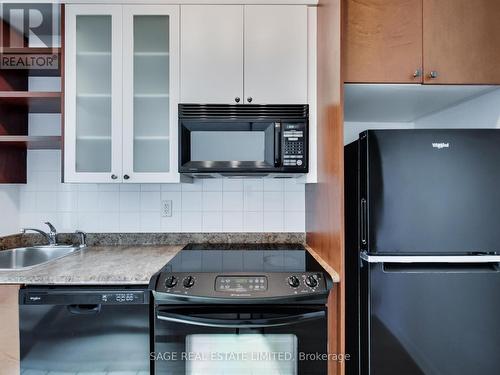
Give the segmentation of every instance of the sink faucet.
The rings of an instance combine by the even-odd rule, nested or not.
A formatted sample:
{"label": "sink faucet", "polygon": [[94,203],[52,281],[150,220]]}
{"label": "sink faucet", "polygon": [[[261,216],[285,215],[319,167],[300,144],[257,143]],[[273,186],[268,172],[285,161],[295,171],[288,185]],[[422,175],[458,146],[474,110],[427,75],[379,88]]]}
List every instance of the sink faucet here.
{"label": "sink faucet", "polygon": [[80,248],[84,248],[87,247],[86,240],[86,234],[85,232],[80,230],[76,230],[75,233],[76,234],[78,235],[80,240],[80,244],[79,246]]}
{"label": "sink faucet", "polygon": [[39,229],[33,228],[23,228],[21,229],[21,233],[25,233],[28,231],[33,231],[38,233],[45,237],[50,245],[56,245],[57,241],[56,242],[57,233],[56,228],[49,222],[45,222],[45,223],[49,228],[49,233],[47,233]]}

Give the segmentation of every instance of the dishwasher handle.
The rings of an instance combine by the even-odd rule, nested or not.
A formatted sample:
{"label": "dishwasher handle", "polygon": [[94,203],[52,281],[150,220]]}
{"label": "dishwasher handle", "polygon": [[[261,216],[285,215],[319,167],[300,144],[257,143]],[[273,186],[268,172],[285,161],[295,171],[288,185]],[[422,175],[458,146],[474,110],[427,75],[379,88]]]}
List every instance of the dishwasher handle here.
{"label": "dishwasher handle", "polygon": [[100,313],[101,309],[101,304],[72,304],[74,305],[69,305],[68,304],[67,309],[71,314],[78,315],[92,315]]}
{"label": "dishwasher handle", "polygon": [[223,319],[217,319],[197,317],[182,314],[159,312],[157,314],[157,319],[164,321],[204,327],[225,328],[235,329],[244,328],[264,328],[286,326],[298,324],[308,321],[320,319],[324,318],[326,316],[324,311],[316,311],[296,315],[292,315],[284,317],[261,319],[243,319],[239,320]]}

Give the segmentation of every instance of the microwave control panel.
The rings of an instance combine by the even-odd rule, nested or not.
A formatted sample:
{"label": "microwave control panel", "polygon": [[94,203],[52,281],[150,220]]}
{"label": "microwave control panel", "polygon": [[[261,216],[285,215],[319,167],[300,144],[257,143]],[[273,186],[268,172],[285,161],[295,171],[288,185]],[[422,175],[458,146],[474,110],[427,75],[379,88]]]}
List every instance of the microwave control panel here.
{"label": "microwave control panel", "polygon": [[283,123],[283,167],[291,167],[306,168],[306,143],[305,124],[301,123]]}

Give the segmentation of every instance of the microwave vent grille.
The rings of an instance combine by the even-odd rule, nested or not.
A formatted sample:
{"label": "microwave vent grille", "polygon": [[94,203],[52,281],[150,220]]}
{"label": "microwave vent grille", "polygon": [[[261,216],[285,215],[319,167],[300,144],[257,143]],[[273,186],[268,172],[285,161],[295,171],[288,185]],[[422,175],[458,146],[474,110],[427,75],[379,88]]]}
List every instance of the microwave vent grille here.
{"label": "microwave vent grille", "polygon": [[247,118],[250,119],[285,119],[289,120],[300,119],[308,119],[309,105],[251,105],[247,104],[243,105],[217,104],[179,104],[179,118],[184,119],[215,119],[220,120],[243,119]]}

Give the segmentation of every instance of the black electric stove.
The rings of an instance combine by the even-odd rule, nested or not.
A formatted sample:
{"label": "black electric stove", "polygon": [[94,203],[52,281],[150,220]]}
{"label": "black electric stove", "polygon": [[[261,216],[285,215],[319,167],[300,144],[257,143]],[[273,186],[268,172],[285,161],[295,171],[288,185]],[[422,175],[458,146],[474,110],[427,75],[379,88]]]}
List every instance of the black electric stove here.
{"label": "black electric stove", "polygon": [[191,244],[183,249],[157,274],[152,283],[154,297],[156,302],[167,301],[183,302],[242,303],[312,302],[316,303],[320,300],[326,300],[332,281],[328,274],[301,244]]}
{"label": "black electric stove", "polygon": [[[154,366],[155,374],[185,375],[202,374],[256,374],[327,375],[327,361],[306,356],[310,353],[326,359],[327,347],[327,311],[326,300],[333,281],[316,260],[300,245],[264,245],[260,244],[226,245],[190,244],[179,252],[154,278],[151,286],[154,297],[154,353],[168,353],[169,356],[155,355]],[[237,358],[226,361],[210,360],[205,358],[226,358],[237,353],[244,355],[245,359]],[[275,358],[276,353],[280,353],[284,358]]]}

